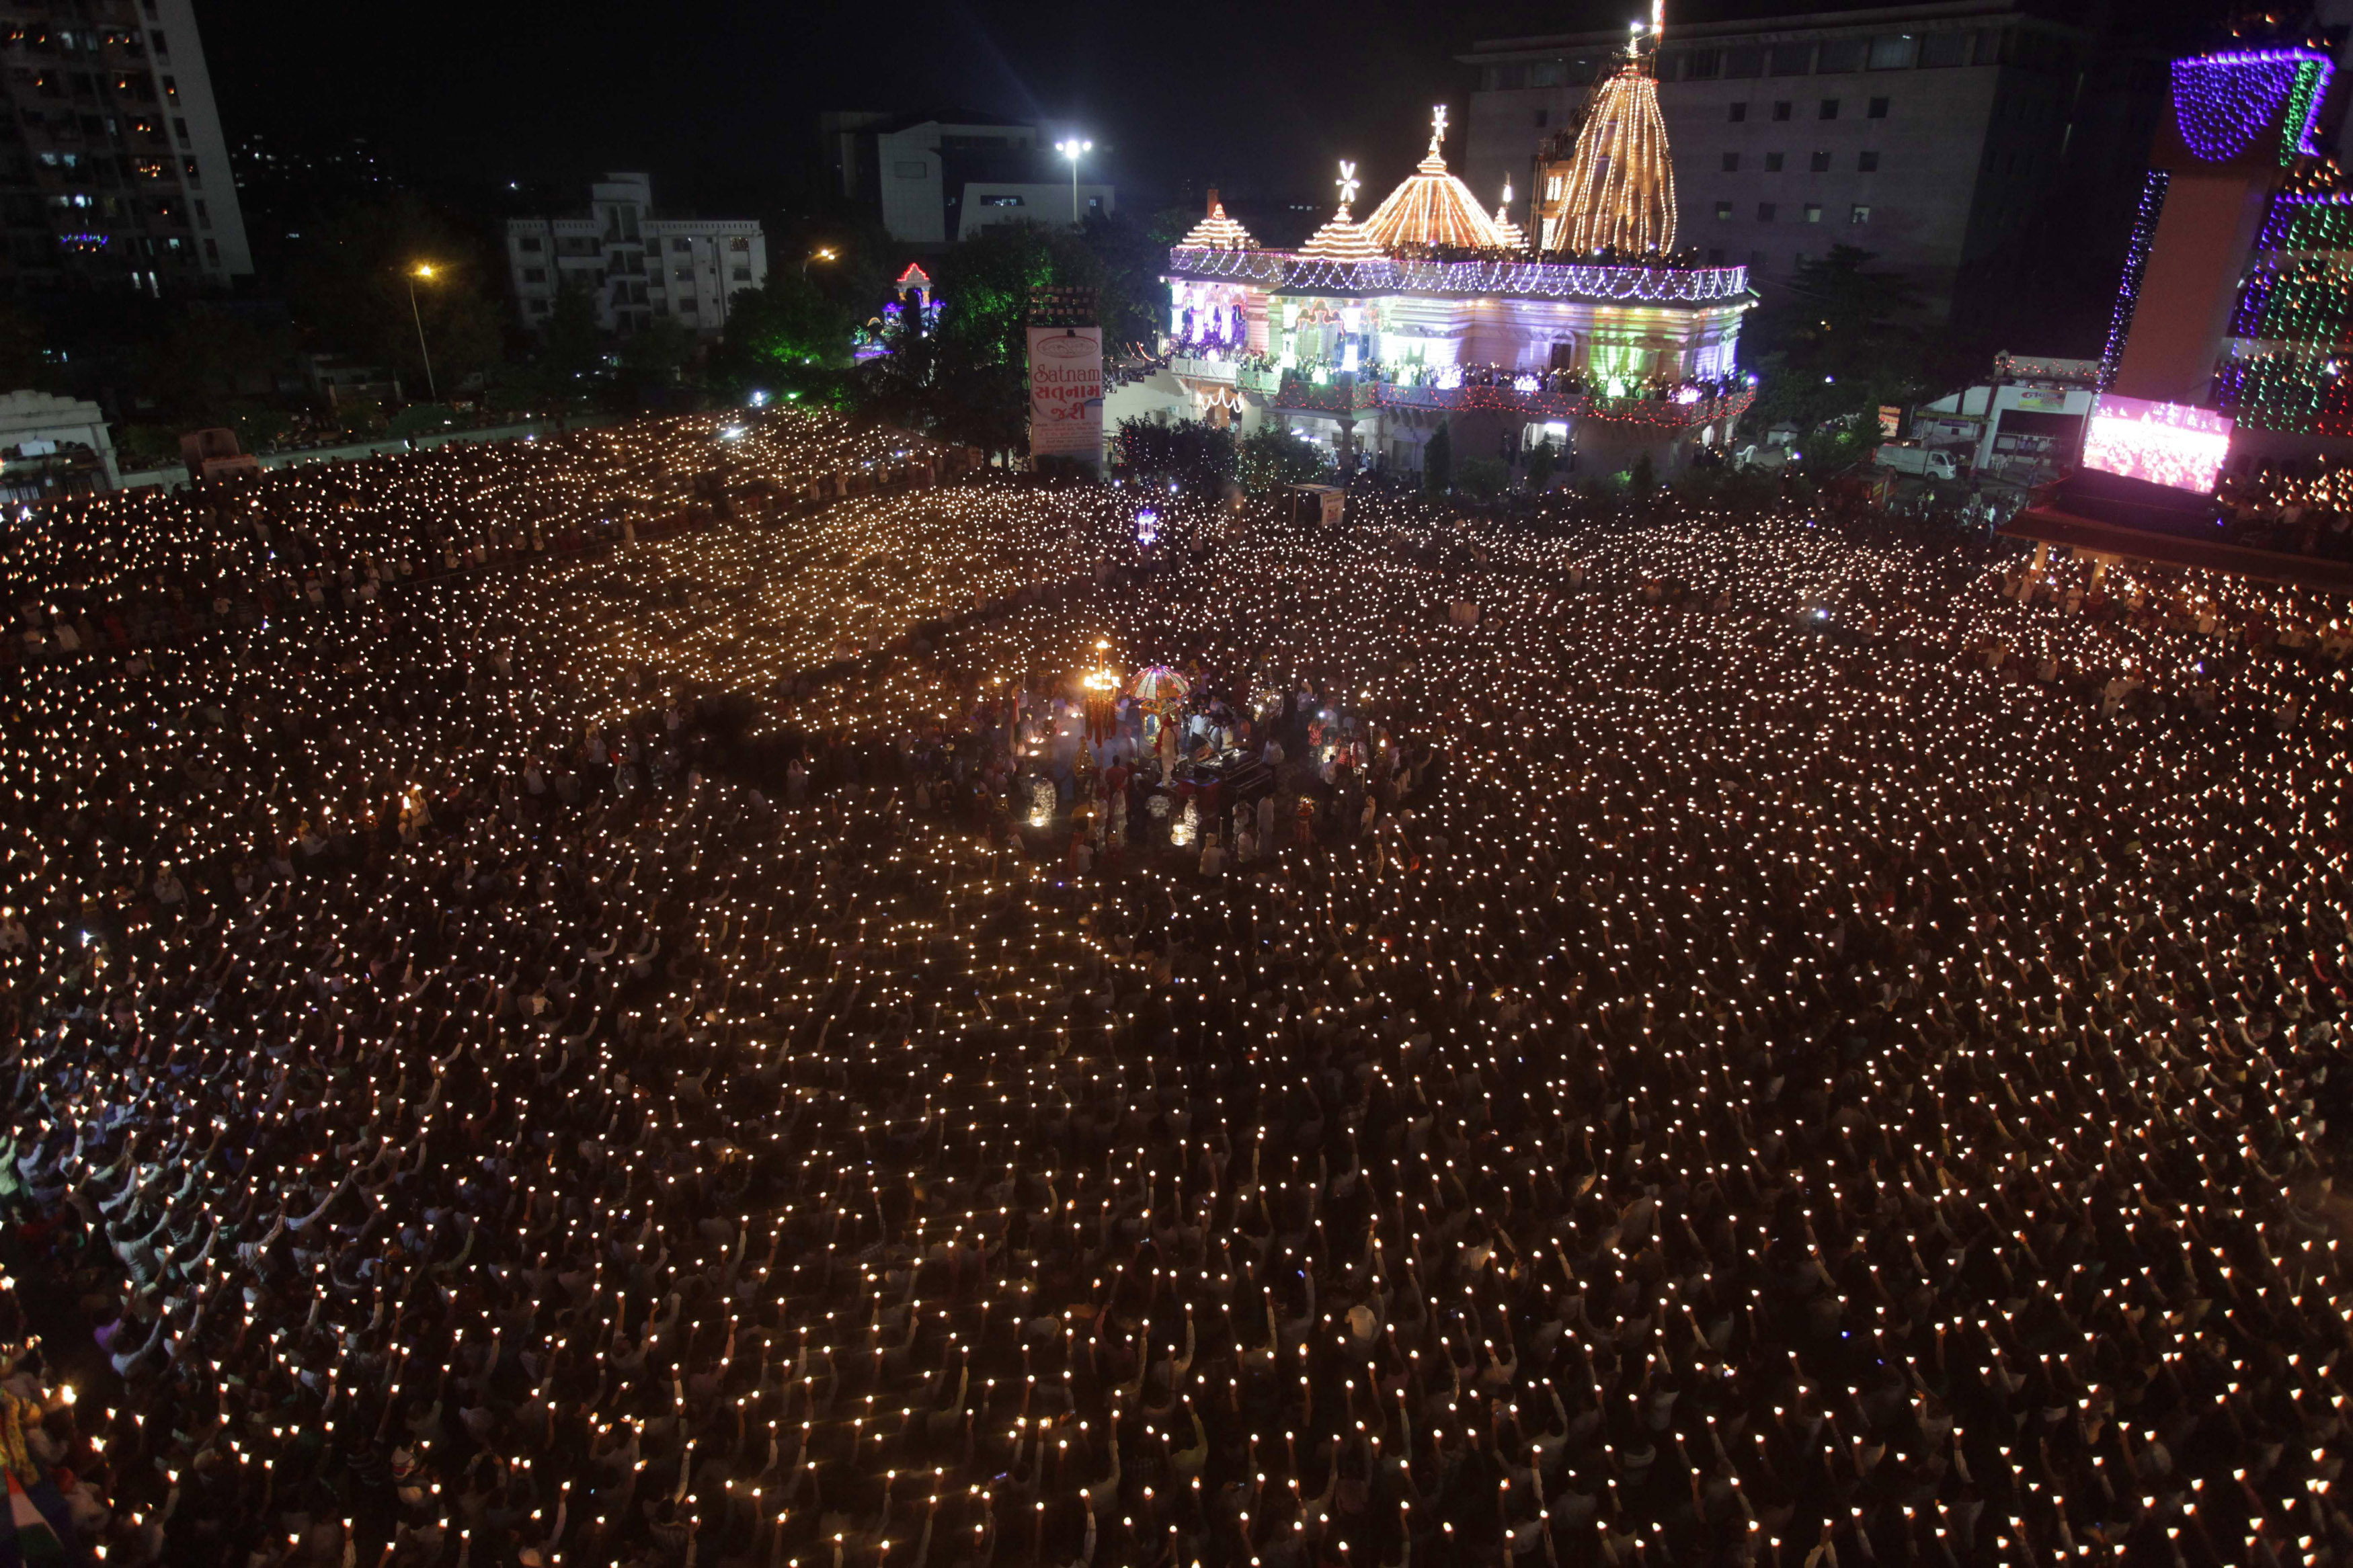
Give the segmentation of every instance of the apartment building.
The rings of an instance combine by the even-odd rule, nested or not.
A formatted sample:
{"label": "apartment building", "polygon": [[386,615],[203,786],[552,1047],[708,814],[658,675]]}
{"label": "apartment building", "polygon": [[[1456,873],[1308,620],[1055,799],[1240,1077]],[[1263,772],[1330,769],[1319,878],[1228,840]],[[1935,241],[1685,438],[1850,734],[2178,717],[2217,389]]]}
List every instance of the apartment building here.
{"label": "apartment building", "polygon": [[[2032,227],[2061,194],[2079,190],[2069,244],[2121,243],[2130,226],[2137,156],[2161,97],[2162,65],[2007,0],[1959,1],[1726,24],[1668,25],[1658,56],[1659,98],[1668,128],[1682,219],[1679,241],[1710,264],[1744,265],[1768,285],[1841,242],[1875,253],[1878,266],[1905,272],[1928,308],[1941,315],[2018,275],[2015,263],[2042,242]],[[1506,180],[1532,198],[1530,176],[1546,142],[1573,135],[1592,80],[1625,46],[1624,32],[1483,40],[1461,59],[1477,68],[1463,175],[1482,197],[1494,200]]]}
{"label": "apartment building", "polygon": [[533,330],[543,328],[564,287],[578,288],[593,300],[601,329],[626,337],[665,317],[704,333],[723,329],[733,295],[765,284],[769,270],[765,233],[756,220],[659,216],[653,205],[649,174],[616,172],[592,185],[589,211],[585,216],[509,219],[507,248],[512,287],[522,324]]}
{"label": "apartment building", "polygon": [[5,95],[6,133],[0,137],[0,288],[19,294],[135,288],[153,295],[220,287],[254,268],[192,0],[0,0],[0,91]]}

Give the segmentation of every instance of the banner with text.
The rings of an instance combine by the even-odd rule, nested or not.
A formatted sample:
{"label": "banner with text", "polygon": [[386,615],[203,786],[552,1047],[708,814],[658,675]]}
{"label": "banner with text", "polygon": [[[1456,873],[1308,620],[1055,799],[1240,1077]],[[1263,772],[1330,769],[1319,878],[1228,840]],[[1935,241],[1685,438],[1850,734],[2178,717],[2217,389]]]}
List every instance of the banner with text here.
{"label": "banner with text", "polygon": [[1100,463],[1103,450],[1103,367],[1100,327],[1031,327],[1029,331],[1032,457],[1071,457]]}

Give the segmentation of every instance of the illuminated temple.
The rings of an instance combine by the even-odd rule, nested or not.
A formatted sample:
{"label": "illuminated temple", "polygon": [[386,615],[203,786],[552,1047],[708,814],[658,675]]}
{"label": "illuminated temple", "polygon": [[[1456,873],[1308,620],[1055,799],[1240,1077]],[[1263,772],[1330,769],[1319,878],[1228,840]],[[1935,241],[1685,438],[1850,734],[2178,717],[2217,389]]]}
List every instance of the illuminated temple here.
{"label": "illuminated temple", "polygon": [[1261,247],[1210,192],[1207,216],[1168,253],[1171,309],[1165,367],[1106,400],[1107,426],[1127,417],[1210,419],[1248,431],[1276,422],[1324,445],[1341,460],[1417,473],[1432,434],[1447,426],[1454,458],[1507,457],[1547,440],[1588,475],[1619,471],[1646,452],[1662,472],[1724,441],[1755,394],[1735,356],[1741,319],[1753,303],[1744,268],[1700,266],[1676,249],[1672,173],[1653,79],[1656,18],[1640,29],[1617,71],[1599,85],[1581,129],[1561,162],[1541,165],[1525,229],[1511,216],[1508,191],[1492,212],[1445,163],[1446,110],[1437,110],[1427,153],[1408,177],[1360,220],[1355,217],[1355,165],[1342,164],[1336,213],[1296,250]]}

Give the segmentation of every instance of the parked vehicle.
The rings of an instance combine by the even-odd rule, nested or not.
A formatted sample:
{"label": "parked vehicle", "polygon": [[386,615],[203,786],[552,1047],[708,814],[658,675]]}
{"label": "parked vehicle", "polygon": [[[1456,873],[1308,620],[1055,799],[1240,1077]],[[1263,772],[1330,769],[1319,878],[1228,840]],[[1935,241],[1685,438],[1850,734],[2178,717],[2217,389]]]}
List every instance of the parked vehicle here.
{"label": "parked vehicle", "polygon": [[1879,466],[1897,473],[1930,479],[1952,480],[1959,478],[1959,471],[1951,452],[1945,450],[1929,450],[1912,444],[1883,443],[1876,450],[1873,460]]}

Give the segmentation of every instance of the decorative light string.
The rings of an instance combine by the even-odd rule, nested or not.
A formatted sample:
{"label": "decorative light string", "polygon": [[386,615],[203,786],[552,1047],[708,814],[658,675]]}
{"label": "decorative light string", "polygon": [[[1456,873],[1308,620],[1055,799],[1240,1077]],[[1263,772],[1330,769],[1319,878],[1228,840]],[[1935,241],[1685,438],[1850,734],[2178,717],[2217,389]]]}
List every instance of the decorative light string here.
{"label": "decorative light string", "polygon": [[1179,245],[1169,252],[1170,273],[1180,278],[1245,280],[1270,290],[1377,294],[1504,295],[1617,302],[1704,302],[1737,300],[1747,292],[1746,267],[1639,266],[1606,263],[1398,258],[1343,262],[1318,260],[1295,252],[1271,250],[1222,251]]}

